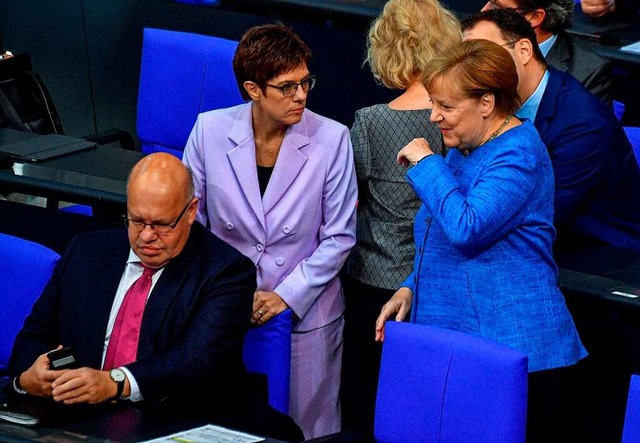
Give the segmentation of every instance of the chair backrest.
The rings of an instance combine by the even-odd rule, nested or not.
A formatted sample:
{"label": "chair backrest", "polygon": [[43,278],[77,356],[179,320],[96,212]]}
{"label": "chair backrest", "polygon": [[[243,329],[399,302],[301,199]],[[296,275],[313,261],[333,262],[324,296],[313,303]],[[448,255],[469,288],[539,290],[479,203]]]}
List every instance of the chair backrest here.
{"label": "chair backrest", "polygon": [[377,396],[375,419],[375,440],[382,443],[435,442],[525,442],[528,360],[525,354],[495,342],[455,331],[408,323],[386,322],[385,335]]}
{"label": "chair backrest", "polygon": [[635,157],[640,166],[640,127],[624,127],[625,132],[629,141],[632,146]]}
{"label": "chair backrest", "polygon": [[0,310],[0,375],[5,375],[7,368],[8,362],[15,337],[21,328],[35,301],[39,296],[50,277],[54,267],[59,259],[59,255],[46,247],[23,239],[0,233],[0,306],[3,306]]}
{"label": "chair backrest", "polygon": [[269,402],[271,406],[284,414],[288,414],[289,404],[290,371],[291,355],[292,311],[288,309],[270,320],[263,326],[252,328],[247,335],[244,343],[243,358],[248,371],[258,373],[266,374],[268,382]]}
{"label": "chair backrest", "polygon": [[232,67],[232,61],[237,42],[216,37],[150,28],[144,28],[140,79],[138,95],[137,130],[143,152],[148,153],[160,151],[169,152],[181,158],[187,139],[199,113],[214,109],[232,106],[243,102],[236,83]]}
{"label": "chair backrest", "polygon": [[614,114],[619,122],[621,122],[624,115],[625,107],[626,107],[624,103],[619,101],[613,100],[612,105]]}
{"label": "chair backrest", "polygon": [[635,443],[640,442],[640,375],[634,374],[631,378],[624,423],[623,432],[622,443]]}

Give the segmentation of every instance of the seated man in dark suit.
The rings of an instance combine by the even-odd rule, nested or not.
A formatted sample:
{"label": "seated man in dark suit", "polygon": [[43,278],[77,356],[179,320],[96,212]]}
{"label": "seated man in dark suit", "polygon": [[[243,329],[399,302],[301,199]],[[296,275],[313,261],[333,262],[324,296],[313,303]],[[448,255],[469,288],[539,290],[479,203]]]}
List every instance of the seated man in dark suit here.
{"label": "seated man in dark suit", "polygon": [[480,12],[462,23],[465,39],[487,39],[505,47],[513,57],[519,74],[519,94],[523,104],[516,114],[520,118],[530,119],[538,131],[549,152],[555,175],[555,223],[558,233],[557,244],[594,241],[624,248],[640,251],[640,173],[630,145],[622,128],[612,111],[571,76],[546,65],[535,40],[535,35],[528,22],[510,8]]}
{"label": "seated man in dark suit", "polygon": [[527,19],[535,31],[536,40],[548,64],[561,71],[567,72],[572,75],[590,91],[611,106],[613,91],[613,68],[610,62],[596,54],[583,42],[567,34],[565,30],[571,27],[573,21],[574,7],[574,0],[489,0],[482,10],[501,9],[513,9]]}
{"label": "seated man in dark suit", "polygon": [[[195,221],[197,206],[191,174],[176,157],[160,153],[146,156],[132,169],[127,186],[127,229],[91,233],[77,236],[69,246],[15,341],[10,362],[14,390],[18,393],[50,398],[63,404],[100,403],[112,400],[144,401],[144,405],[176,405],[178,410],[188,404],[205,405],[205,418],[243,426],[241,420],[234,420],[234,413],[249,415],[258,410],[253,408],[242,358],[242,348],[252,312],[253,295],[256,289],[256,271],[252,262]],[[52,371],[47,353],[61,346],[71,346],[78,368]],[[252,420],[247,430],[282,435],[278,430],[257,428]],[[264,401],[265,412],[272,413]]]}

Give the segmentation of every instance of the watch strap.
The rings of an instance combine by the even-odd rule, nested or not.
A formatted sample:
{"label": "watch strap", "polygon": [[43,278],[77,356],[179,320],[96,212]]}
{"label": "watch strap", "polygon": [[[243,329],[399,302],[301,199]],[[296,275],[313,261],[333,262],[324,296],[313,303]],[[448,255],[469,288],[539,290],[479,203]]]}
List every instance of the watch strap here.
{"label": "watch strap", "polygon": [[117,390],[115,396],[110,399],[112,400],[119,400],[123,394],[126,377],[121,381],[117,381],[112,378],[110,373],[110,379],[116,383]]}

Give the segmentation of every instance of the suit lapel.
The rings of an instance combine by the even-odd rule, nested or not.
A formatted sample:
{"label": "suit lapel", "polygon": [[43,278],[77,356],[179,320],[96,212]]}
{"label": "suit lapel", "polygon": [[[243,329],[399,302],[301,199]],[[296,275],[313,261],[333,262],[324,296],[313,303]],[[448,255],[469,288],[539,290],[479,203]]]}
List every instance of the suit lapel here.
{"label": "suit lapel", "polygon": [[548,64],[561,71],[566,72],[569,66],[570,53],[566,37],[563,33],[559,33],[557,37],[556,41],[549,51],[545,58]]}
{"label": "suit lapel", "polygon": [[[182,252],[169,263],[164,269],[152,291],[145,307],[139,338],[137,360],[155,356],[157,343],[162,343],[163,339],[161,333],[169,309],[180,310],[179,301],[174,300],[179,293],[179,289],[183,286],[185,281],[190,278],[190,263],[194,255],[194,251],[201,239],[205,229],[196,221],[192,226],[189,238]],[[183,303],[190,303],[186,294]]]}
{"label": "suit lapel", "polygon": [[[116,293],[125,268],[130,248],[127,237],[124,236],[113,243],[121,246],[115,251],[103,254],[102,264],[97,274],[100,278],[93,281],[93,288],[89,291],[91,295],[90,308],[83,320],[87,326],[79,328],[83,331],[83,339],[87,344],[99,343],[101,346],[91,346],[88,350],[93,367],[101,367],[103,348],[110,314]],[[104,294],[99,297],[95,294]]]}
{"label": "suit lapel", "polygon": [[289,128],[284,138],[272,176],[266,189],[263,202],[265,216],[278,203],[300,172],[307,159],[307,157],[299,149],[309,144],[307,120],[304,114],[301,122]]}
{"label": "suit lapel", "polygon": [[546,87],[539,105],[534,124],[544,142],[545,138],[544,134],[548,128],[549,122],[555,115],[556,102],[558,97],[559,91],[562,84],[562,74],[552,67],[548,67],[549,73],[549,80]]}
{"label": "suit lapel", "polygon": [[264,230],[265,228],[263,205],[258,182],[255,149],[254,136],[252,127],[251,106],[248,104],[238,116],[230,132],[229,138],[237,145],[226,153],[240,188],[251,209],[262,226]]}

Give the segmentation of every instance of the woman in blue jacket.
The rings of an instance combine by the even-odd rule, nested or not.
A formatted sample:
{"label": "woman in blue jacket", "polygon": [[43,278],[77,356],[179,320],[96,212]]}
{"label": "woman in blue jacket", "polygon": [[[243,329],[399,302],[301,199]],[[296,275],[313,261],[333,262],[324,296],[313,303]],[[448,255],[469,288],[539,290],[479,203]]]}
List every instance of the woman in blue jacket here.
{"label": "woman in blue jacket", "polygon": [[[563,297],[557,286],[557,269],[552,256],[552,244],[555,234],[553,223],[553,171],[546,149],[530,121],[520,122],[513,114],[520,104],[517,92],[518,78],[513,60],[505,49],[486,40],[467,41],[433,60],[425,76],[425,84],[433,102],[432,121],[439,125],[446,147],[453,148],[445,159],[433,153],[425,139],[414,139],[398,153],[398,161],[410,166],[406,178],[422,202],[414,227],[415,255],[414,270],[382,310],[376,324],[376,339],[384,339],[384,323],[391,315],[401,322],[411,310],[411,321],[465,332],[489,338],[522,351],[528,355],[530,373],[542,371],[543,377],[530,377],[530,395],[538,395],[537,379],[550,379],[546,371],[573,365],[586,355]],[[530,396],[530,410],[536,412]]]}

